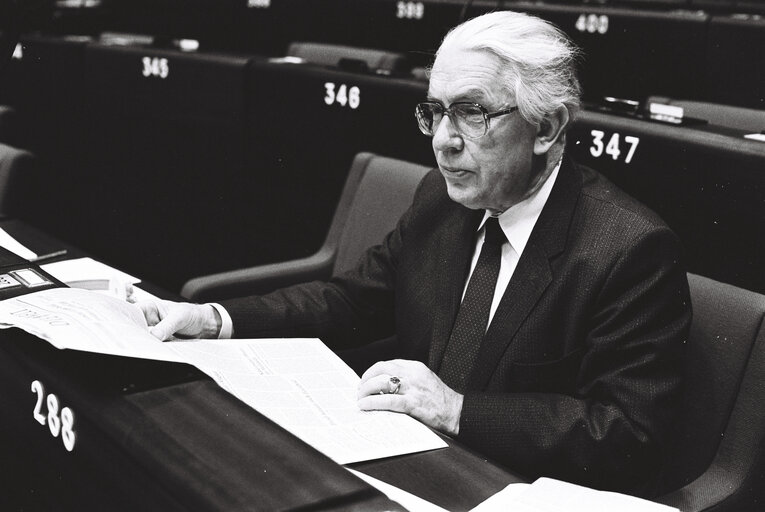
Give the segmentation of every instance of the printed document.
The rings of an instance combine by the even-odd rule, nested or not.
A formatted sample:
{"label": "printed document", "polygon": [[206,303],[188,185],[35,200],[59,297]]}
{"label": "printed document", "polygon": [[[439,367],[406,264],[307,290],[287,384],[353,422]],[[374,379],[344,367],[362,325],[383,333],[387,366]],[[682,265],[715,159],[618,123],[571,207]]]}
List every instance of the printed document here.
{"label": "printed document", "polygon": [[338,463],[343,464],[444,447],[446,443],[427,427],[407,415],[384,411],[360,411],[355,403],[359,378],[345,363],[318,339],[196,340],[161,342],[150,335],[143,315],[137,306],[110,296],[79,289],[57,288],[0,301],[0,327],[18,327],[49,342],[59,348],[192,364],[213,378],[221,387]]}
{"label": "printed document", "polygon": [[55,288],[0,301],[0,328],[17,327],[47,341],[59,349],[69,349],[122,356],[171,361],[180,361],[177,356],[149,334],[145,319],[140,309],[133,305],[115,298],[84,290],[69,288]]}
{"label": "printed document", "polygon": [[562,481],[543,477],[530,484],[511,484],[470,511],[473,512],[495,512],[511,510],[515,512],[583,512],[679,512],[678,509],[639,498],[615,492],[601,491]]}

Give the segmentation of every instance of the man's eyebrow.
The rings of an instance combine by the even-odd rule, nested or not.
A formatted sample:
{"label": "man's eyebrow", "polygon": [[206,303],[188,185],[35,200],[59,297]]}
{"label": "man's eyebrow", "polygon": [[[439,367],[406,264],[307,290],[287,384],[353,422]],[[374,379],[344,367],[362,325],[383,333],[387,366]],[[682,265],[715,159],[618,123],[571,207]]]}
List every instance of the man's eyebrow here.
{"label": "man's eyebrow", "polygon": [[[476,102],[481,103],[490,100],[490,99],[487,95],[485,90],[481,88],[475,87],[462,91],[451,99],[450,103],[463,102]],[[429,92],[427,95],[427,101],[443,102],[443,100],[438,99]]]}

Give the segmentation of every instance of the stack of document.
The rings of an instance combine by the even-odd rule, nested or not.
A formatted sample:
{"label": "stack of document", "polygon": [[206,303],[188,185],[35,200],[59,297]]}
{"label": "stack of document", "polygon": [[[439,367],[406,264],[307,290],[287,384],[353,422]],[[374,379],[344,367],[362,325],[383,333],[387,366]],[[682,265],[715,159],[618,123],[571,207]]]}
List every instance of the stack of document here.
{"label": "stack of document", "polygon": [[491,497],[472,510],[472,512],[494,512],[510,510],[514,512],[630,512],[679,512],[678,509],[639,498],[615,492],[601,491],[549,478],[540,478],[532,484],[513,484]]}
{"label": "stack of document", "polygon": [[383,411],[360,411],[355,403],[359,378],[348,366],[318,339],[200,340],[188,340],[163,343],[150,335],[143,314],[137,306],[110,296],[74,288],[56,288],[0,301],[0,328],[17,327],[49,342],[59,348],[192,364],[210,376],[223,388],[270,419],[339,463],[343,464],[445,447],[445,442],[427,427],[407,415]]}

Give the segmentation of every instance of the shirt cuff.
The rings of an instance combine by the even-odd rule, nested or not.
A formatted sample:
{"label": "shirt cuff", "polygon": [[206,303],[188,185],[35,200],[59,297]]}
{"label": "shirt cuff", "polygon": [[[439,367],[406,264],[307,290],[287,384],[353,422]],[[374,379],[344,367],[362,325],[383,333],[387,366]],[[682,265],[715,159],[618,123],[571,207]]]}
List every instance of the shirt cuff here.
{"label": "shirt cuff", "polygon": [[222,322],[220,331],[218,335],[218,339],[230,339],[233,334],[233,324],[232,320],[230,316],[224,307],[219,304],[215,303],[208,303],[213,307],[214,307],[219,314]]}

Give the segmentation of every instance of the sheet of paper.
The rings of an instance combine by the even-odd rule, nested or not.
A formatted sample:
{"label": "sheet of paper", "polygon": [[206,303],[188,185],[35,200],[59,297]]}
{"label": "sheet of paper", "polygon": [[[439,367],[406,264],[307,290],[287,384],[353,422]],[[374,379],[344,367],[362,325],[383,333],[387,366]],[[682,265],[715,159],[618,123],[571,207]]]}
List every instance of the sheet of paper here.
{"label": "sheet of paper", "polygon": [[106,354],[171,361],[179,361],[178,356],[149,334],[143,314],[136,306],[113,297],[74,288],[55,288],[0,301],[0,328],[18,327],[49,342],[56,347]]}
{"label": "sheet of paper", "polygon": [[383,411],[362,411],[358,409],[356,396],[359,378],[344,362],[318,339],[262,339],[258,340],[201,340],[190,342],[177,342],[168,344],[181,359],[195,366],[210,376],[224,389],[340,464],[344,464],[444,447],[446,443],[421,423],[406,415]]}
{"label": "sheet of paper", "polygon": [[525,483],[514,483],[509,485],[469,511],[472,512],[503,512],[511,510],[516,501],[519,497],[531,484]]}
{"label": "sheet of paper", "polygon": [[0,228],[0,246],[23,258],[30,260],[36,258],[37,254],[24,246],[4,230],[5,229]]}
{"label": "sheet of paper", "polygon": [[[614,492],[601,491],[549,478],[540,478],[532,484],[527,486],[519,494],[511,488],[512,498],[499,504],[499,508],[480,508],[483,504],[475,509],[484,512],[496,510],[511,510],[515,512],[559,512],[563,509],[567,512],[678,512],[678,509],[639,498]],[[487,501],[495,499],[496,495]],[[505,489],[499,493],[505,493]]]}
{"label": "sheet of paper", "polygon": [[432,503],[392,485],[358,471],[348,468],[346,469],[361,479],[365,481],[386,495],[389,499],[398,503],[411,512],[447,512],[446,510]]}
{"label": "sheet of paper", "polygon": [[360,411],[356,404],[356,393],[359,377],[337,356],[318,339],[210,340],[193,340],[162,343],[150,335],[143,315],[138,307],[123,300],[91,291],[72,288],[56,288],[33,293],[0,302],[0,327],[18,327],[49,342],[57,347],[105,354],[190,363],[209,375],[224,389],[340,464],[355,462],[444,447],[445,442],[421,423],[406,415],[382,411]]}
{"label": "sheet of paper", "polygon": [[136,284],[141,280],[128,274],[88,257],[81,258],[65,260],[41,265],[41,268],[61,281],[75,287],[93,289],[86,286],[75,286],[79,282],[89,282],[108,281],[111,279],[117,279],[125,283]]}

